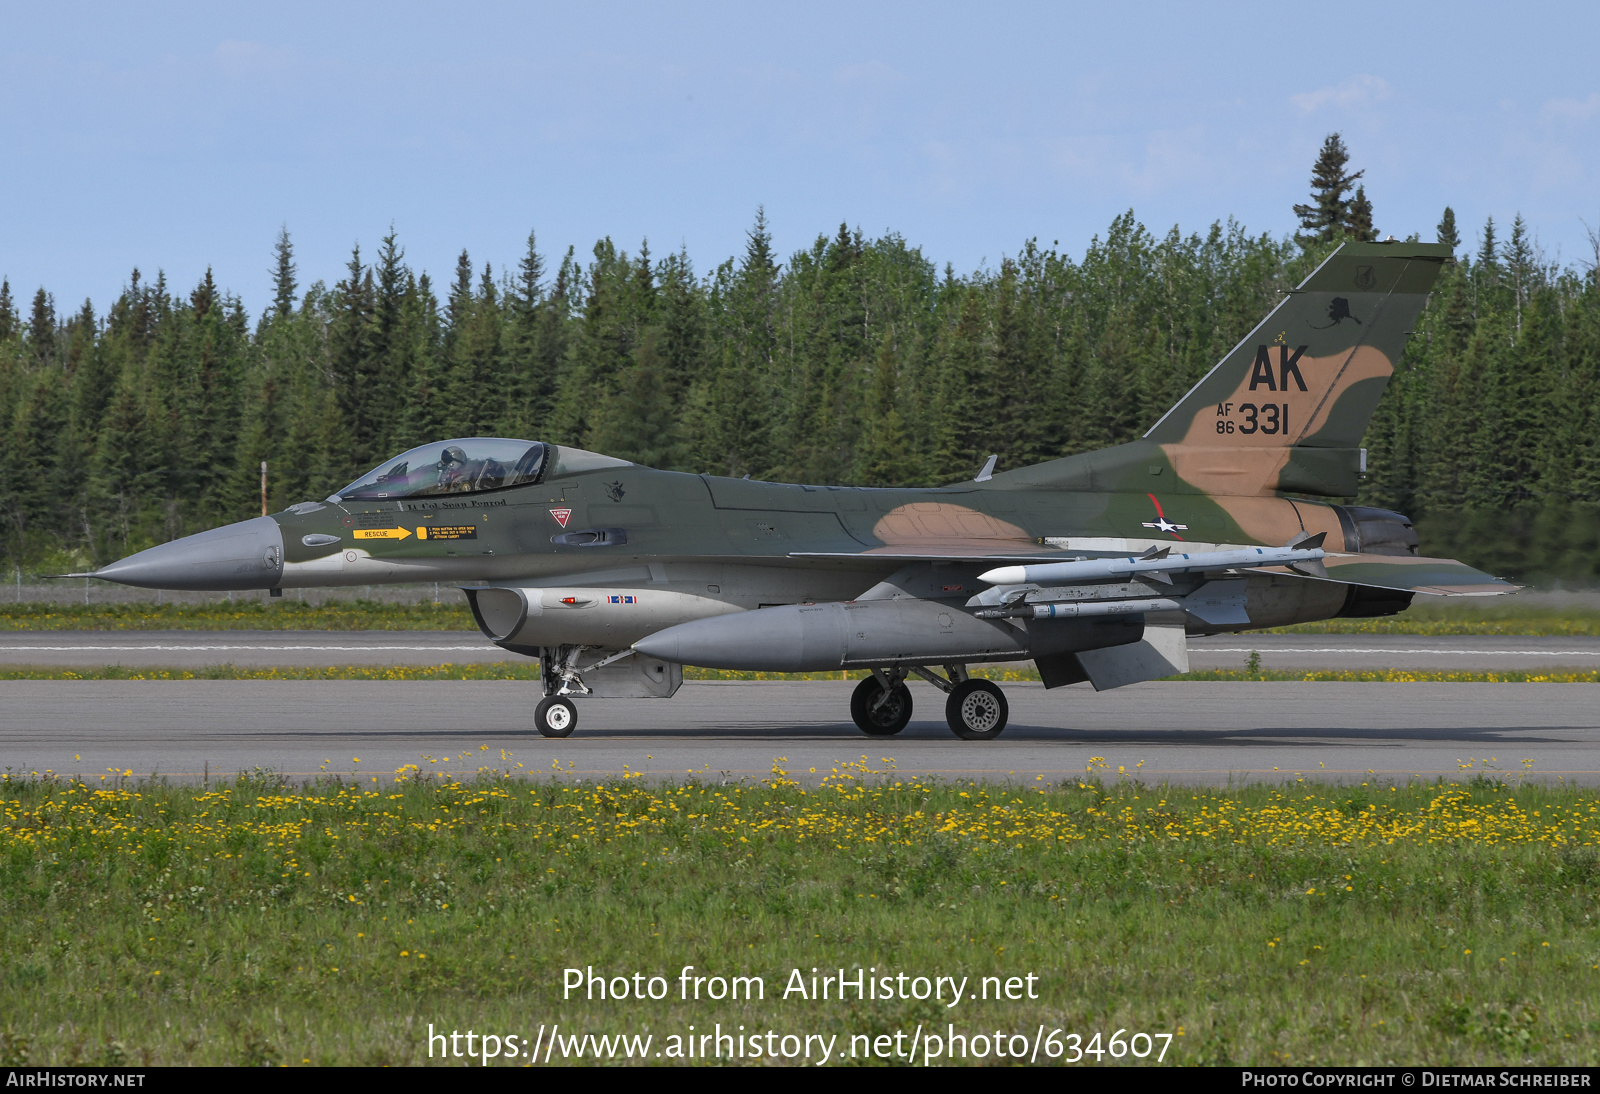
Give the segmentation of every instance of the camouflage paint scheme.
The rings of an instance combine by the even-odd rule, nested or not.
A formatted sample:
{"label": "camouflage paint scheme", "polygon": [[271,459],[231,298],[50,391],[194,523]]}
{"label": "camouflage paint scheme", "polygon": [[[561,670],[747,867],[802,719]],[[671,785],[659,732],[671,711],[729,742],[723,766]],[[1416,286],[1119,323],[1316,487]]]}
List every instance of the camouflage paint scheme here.
{"label": "camouflage paint scheme", "polygon": [[[1325,533],[1326,578],[1280,569],[1247,574],[1249,622],[1221,626],[1190,617],[1146,621],[1199,633],[1273,626],[1343,614],[1384,614],[1402,609],[1415,591],[1488,594],[1512,588],[1457,562],[1419,558],[1409,523],[1401,515],[1335,504],[1357,493],[1362,435],[1449,250],[1440,244],[1347,243],[1306,279],[1139,441],[936,489],[876,489],[792,485],[662,471],[552,444],[539,482],[471,495],[303,503],[270,518],[282,529],[282,559],[241,569],[239,589],[429,581],[471,584],[468,594],[484,632],[517,653],[564,649],[619,650],[673,624],[777,606],[887,600],[938,602],[941,621],[983,588],[976,575],[1001,561],[1134,554],[1156,544],[1191,552],[1233,545],[1280,546],[1301,533]],[[951,663],[997,659],[1004,644],[985,630],[974,648],[940,656]],[[1107,644],[1129,642],[1124,626],[1094,632]],[[100,573],[114,581],[119,563]]]}

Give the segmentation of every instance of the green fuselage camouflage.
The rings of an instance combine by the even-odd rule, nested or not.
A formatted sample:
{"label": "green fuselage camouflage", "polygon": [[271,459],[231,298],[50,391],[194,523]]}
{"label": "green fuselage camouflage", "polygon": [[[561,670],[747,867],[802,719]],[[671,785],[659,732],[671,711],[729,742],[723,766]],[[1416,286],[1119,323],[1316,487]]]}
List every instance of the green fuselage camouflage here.
{"label": "green fuselage camouflage", "polygon": [[[948,691],[950,724],[962,736],[992,737],[1004,723],[1004,702],[992,685],[967,679],[967,664],[1032,658],[1048,687],[1085,681],[1100,689],[1185,670],[1184,636],[1403,610],[1415,592],[1491,595],[1512,587],[1457,562],[1425,558],[1404,515],[1335,503],[1356,493],[1364,459],[1359,443],[1448,251],[1438,244],[1347,244],[1325,261],[1139,441],[928,490],[793,485],[660,471],[570,447],[499,438],[460,438],[421,446],[394,458],[331,498],[169,543],[105,567],[93,576],[147,588],[270,589],[433,581],[462,584],[483,633],[508,650],[542,659],[541,732],[570,732],[574,696],[671,696],[686,665],[777,671],[872,669],[851,709],[867,733],[896,732],[911,708],[903,681],[912,672]],[[1222,552],[1241,547],[1286,548],[1243,563]]]}

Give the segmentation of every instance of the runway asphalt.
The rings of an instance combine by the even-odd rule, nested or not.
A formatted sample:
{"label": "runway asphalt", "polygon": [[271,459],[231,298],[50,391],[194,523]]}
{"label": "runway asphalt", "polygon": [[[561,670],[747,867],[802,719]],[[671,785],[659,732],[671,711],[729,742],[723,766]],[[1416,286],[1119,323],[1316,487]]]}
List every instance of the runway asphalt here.
{"label": "runway asphalt", "polygon": [[[516,659],[475,632],[357,631],[342,632],[256,631],[16,631],[0,633],[0,667],[94,668],[115,665],[183,670],[230,663],[243,668],[347,665],[427,665]],[[1191,663],[1194,669],[1240,668],[1252,651],[1259,651],[1266,669],[1364,669],[1387,668],[1472,671],[1558,669],[1600,670],[1600,638],[1580,637],[1245,634],[1190,639]]]}
{"label": "runway asphalt", "polygon": [[912,685],[917,714],[903,735],[886,739],[861,736],[846,716],[851,683],[835,682],[688,682],[673,700],[592,700],[580,702],[577,734],[551,741],[530,731],[535,686],[519,682],[9,681],[0,684],[0,767],[14,776],[31,772],[158,775],[190,780],[266,768],[300,780],[324,772],[384,779],[411,763],[430,771],[471,772],[484,767],[531,775],[589,779],[636,771],[651,777],[762,778],[778,763],[796,777],[815,782],[841,762],[866,762],[869,768],[1039,785],[1074,778],[1093,768],[1104,776],[1207,785],[1308,778],[1382,782],[1469,777],[1480,772],[1589,785],[1600,783],[1600,687],[1584,684],[1402,684],[1154,682],[1098,694],[1082,685],[1047,693],[1039,684],[1007,684],[1012,720],[1003,736],[992,742],[960,742],[944,726],[942,695],[924,683]]}

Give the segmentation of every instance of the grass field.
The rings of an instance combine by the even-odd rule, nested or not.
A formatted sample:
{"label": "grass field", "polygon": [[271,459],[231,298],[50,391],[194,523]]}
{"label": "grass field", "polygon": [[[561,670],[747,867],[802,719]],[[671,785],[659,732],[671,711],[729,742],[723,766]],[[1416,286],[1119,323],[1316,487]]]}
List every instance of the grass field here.
{"label": "grass field", "polygon": [[1489,601],[1473,597],[1466,603],[1417,602],[1399,615],[1367,619],[1338,619],[1277,629],[1267,633],[1390,634],[1443,635],[1468,634],[1501,635],[1600,636],[1600,611],[1575,606],[1559,608],[1536,606],[1508,597]]}
{"label": "grass field", "polygon": [[273,601],[254,600],[203,605],[142,602],[108,604],[0,603],[0,630],[20,631],[77,630],[448,630],[478,631],[460,593],[447,589],[441,603],[402,604],[363,599],[331,600],[319,605],[306,604],[287,597]]}
{"label": "grass field", "polygon": [[[448,590],[441,604],[398,604],[361,599],[330,601],[322,605],[303,604],[287,597],[269,603],[258,600],[203,605],[138,603],[92,604],[0,603],[0,630],[473,630],[477,629],[460,595]],[[1561,609],[1521,605],[1509,599],[1505,603],[1419,604],[1392,618],[1335,620],[1280,629],[1268,633],[1600,635],[1600,611],[1575,607]]]}
{"label": "grass field", "polygon": [[[1138,786],[1097,769],[1065,787],[929,784],[848,764],[807,793],[776,767],[765,785],[527,782],[511,756],[485,754],[484,767],[464,782],[412,776],[384,787],[328,781],[297,789],[265,774],[207,787],[0,778],[0,1063],[426,1063],[428,1026],[533,1037],[545,1022],[574,1034],[650,1033],[657,1048],[690,1025],[840,1036],[932,1029],[1092,1035],[1172,1034],[1169,1063],[1596,1063],[1600,1055],[1600,799],[1591,793],[1481,780],[1462,785],[1254,788],[1209,792]],[[1034,1001],[809,1001],[779,998],[793,968],[920,975],[1039,977]],[[609,975],[663,975],[672,991],[663,1002],[562,1000],[563,969],[590,966]],[[679,1001],[680,967],[707,975],[764,977],[765,1001]]]}

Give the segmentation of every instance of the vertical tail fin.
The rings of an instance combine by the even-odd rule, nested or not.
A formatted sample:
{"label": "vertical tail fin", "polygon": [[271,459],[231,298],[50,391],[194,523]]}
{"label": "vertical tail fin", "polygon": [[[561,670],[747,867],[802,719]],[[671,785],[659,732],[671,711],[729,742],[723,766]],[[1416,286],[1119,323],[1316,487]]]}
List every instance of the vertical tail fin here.
{"label": "vertical tail fin", "polygon": [[1295,289],[1144,436],[1164,449],[1180,479],[1203,491],[1232,494],[1267,494],[1280,489],[1334,495],[1355,493],[1359,442],[1404,348],[1404,344],[1449,253],[1447,245],[1404,242],[1345,243]]}

